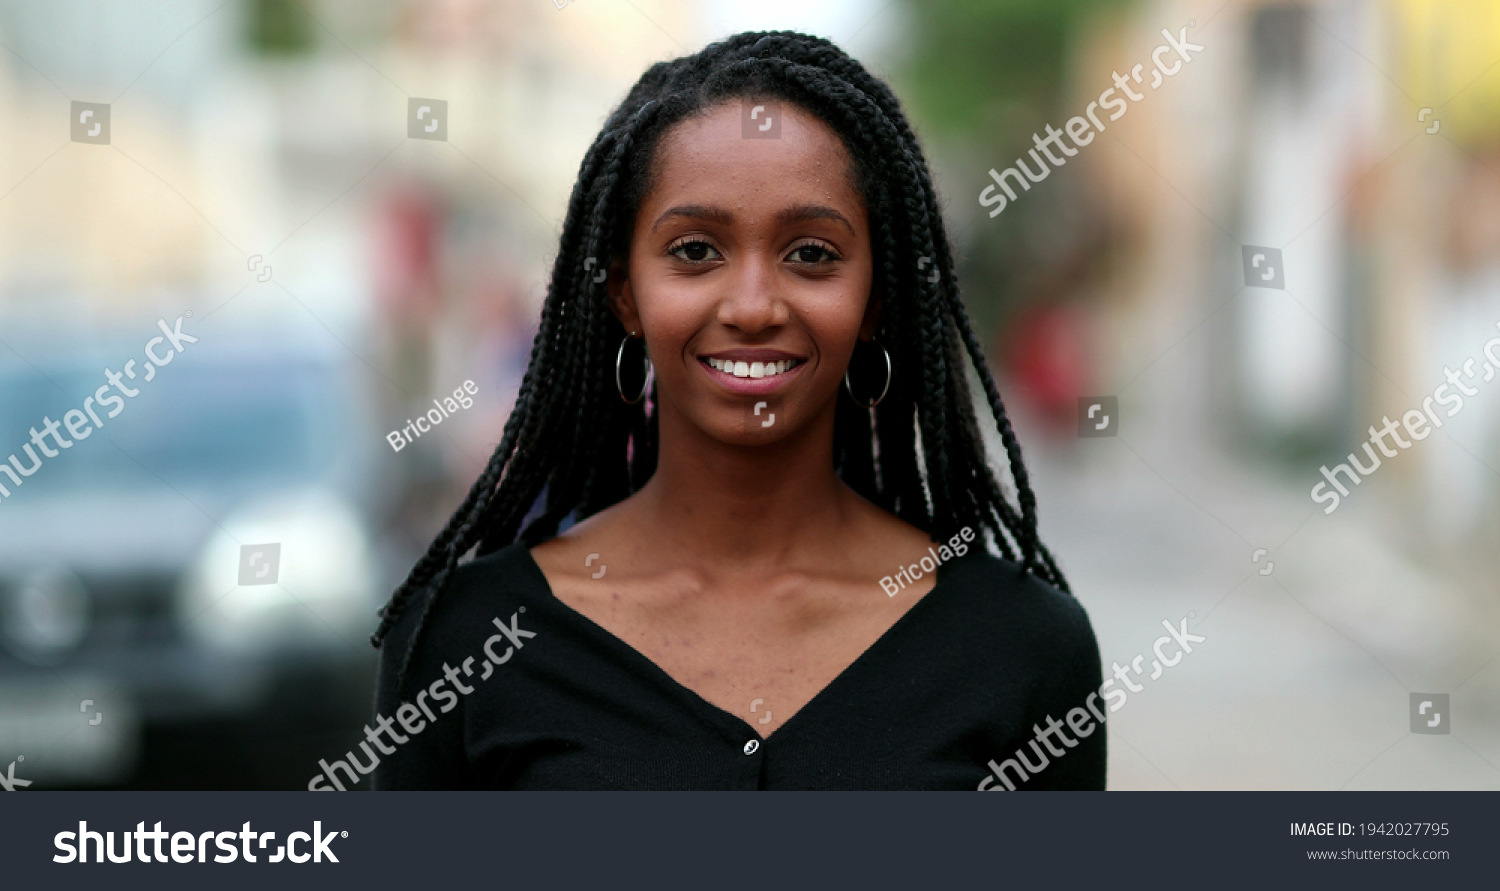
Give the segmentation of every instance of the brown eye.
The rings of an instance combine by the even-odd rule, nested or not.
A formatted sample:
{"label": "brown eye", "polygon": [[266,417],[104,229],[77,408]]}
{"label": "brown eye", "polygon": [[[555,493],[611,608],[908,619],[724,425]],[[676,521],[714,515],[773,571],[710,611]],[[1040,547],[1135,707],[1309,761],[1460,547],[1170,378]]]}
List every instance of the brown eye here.
{"label": "brown eye", "polygon": [[718,252],[708,243],[704,241],[690,241],[678,245],[670,249],[668,253],[691,263],[696,263],[718,258]]}
{"label": "brown eye", "polygon": [[813,244],[805,244],[794,249],[789,259],[795,262],[809,264],[817,264],[824,261],[839,259],[831,251],[819,245]]}

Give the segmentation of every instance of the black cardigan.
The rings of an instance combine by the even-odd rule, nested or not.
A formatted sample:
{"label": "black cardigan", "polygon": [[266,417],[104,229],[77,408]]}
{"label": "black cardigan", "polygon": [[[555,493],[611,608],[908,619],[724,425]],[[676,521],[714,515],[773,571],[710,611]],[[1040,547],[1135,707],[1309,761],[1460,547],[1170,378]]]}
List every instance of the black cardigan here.
{"label": "black cardigan", "polygon": [[[345,756],[363,773],[373,766],[376,789],[773,789],[972,790],[1024,745],[1025,763],[1040,770],[1017,784],[1017,770],[1006,765],[1006,778],[1020,789],[1103,789],[1106,765],[1106,730],[1090,718],[1087,737],[1079,729],[1037,744],[1033,737],[1087,702],[1102,684],[1099,652],[1086,612],[1077,601],[979,548],[939,566],[937,584],[840,675],[765,740],[750,715],[731,715],[682,685],[633,648],[556,598],[527,548],[519,542],[459,567],[430,614],[400,699],[394,684],[425,597],[414,598],[385,641],[371,738]],[[357,777],[339,759],[325,770],[341,786]],[[888,596],[872,586],[872,599]]]}

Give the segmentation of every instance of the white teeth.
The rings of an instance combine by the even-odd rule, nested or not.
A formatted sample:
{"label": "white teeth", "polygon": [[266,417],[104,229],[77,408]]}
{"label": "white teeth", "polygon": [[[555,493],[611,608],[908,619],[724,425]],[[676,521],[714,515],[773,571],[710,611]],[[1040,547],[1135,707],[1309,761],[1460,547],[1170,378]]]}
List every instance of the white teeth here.
{"label": "white teeth", "polygon": [[715,369],[740,378],[757,379],[784,373],[795,365],[794,360],[785,360],[774,362],[757,362],[751,363],[717,359],[709,357],[706,362]]}

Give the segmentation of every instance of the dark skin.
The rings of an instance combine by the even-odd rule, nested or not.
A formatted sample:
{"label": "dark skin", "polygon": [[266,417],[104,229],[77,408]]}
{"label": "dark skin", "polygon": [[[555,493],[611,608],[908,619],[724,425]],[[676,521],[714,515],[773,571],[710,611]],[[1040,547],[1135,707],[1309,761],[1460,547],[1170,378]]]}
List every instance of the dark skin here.
{"label": "dark skin", "polygon": [[[855,342],[873,339],[880,307],[871,294],[872,256],[866,209],[854,182],[849,154],[831,127],[785,104],[780,139],[744,139],[740,103],[734,100],[675,126],[659,143],[656,175],[635,219],[628,264],[617,265],[609,283],[612,309],[627,330],[644,336],[656,372],[660,442],[658,468],[642,490],[531,550],[557,598],[645,656],[679,683],[768,736],[833,681],[936,583],[932,573],[888,597],[878,580],[927,553],[928,535],[855,494],[834,472],[833,442],[836,401]],[[735,379],[705,363],[705,357],[793,362],[779,379]]]}

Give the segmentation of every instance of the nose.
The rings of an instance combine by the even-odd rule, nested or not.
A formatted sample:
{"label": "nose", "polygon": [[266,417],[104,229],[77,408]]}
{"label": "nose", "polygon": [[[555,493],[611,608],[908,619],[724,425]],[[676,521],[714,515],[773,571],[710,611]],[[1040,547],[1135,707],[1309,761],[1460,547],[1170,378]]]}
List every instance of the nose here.
{"label": "nose", "polygon": [[766,253],[754,252],[744,258],[734,275],[723,277],[724,289],[719,298],[717,319],[720,323],[749,335],[754,335],[786,324],[789,318],[789,310],[783,289],[785,285],[778,267],[777,258]]}

